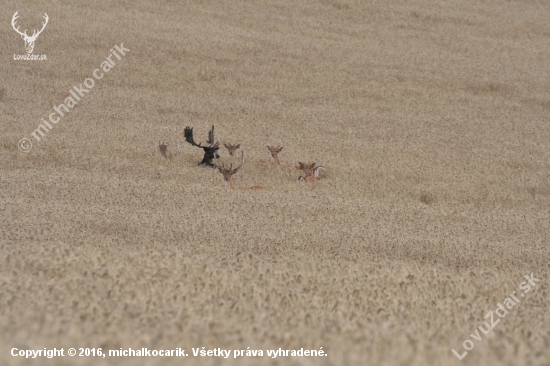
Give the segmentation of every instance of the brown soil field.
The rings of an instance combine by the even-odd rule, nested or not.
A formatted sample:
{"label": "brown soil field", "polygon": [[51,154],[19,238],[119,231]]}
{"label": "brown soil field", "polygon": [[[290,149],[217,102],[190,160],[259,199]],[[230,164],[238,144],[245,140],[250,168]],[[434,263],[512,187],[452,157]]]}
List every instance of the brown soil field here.
{"label": "brown soil field", "polygon": [[[250,0],[219,1],[5,1],[0,4],[2,51],[0,71],[0,365],[550,365],[550,3],[546,1],[466,1]],[[198,167],[203,151],[185,142],[183,129],[192,125],[196,141],[205,144],[211,124],[221,145],[219,164],[232,162],[223,143],[241,143],[233,164],[237,166],[243,150],[246,162],[233,177],[234,189],[226,188],[217,169]],[[48,56],[40,62],[16,59],[26,54],[25,43],[10,24],[16,10],[19,29],[40,29],[46,12],[50,20],[35,42],[33,54]],[[116,357],[107,351],[143,347],[153,350],[184,349],[188,357]],[[297,162],[314,162],[325,167],[315,184],[298,182]],[[28,359],[12,355],[13,351],[64,348],[65,357]],[[326,356],[269,358],[267,350],[323,350]],[[107,357],[67,357],[70,348],[101,348]],[[232,350],[229,358],[193,356],[193,348]],[[82,97],[46,129],[51,115],[77,93]],[[272,165],[266,145],[282,145],[281,165]],[[262,350],[263,356],[234,357],[233,350]],[[167,140],[169,159],[159,154],[158,140]]]}

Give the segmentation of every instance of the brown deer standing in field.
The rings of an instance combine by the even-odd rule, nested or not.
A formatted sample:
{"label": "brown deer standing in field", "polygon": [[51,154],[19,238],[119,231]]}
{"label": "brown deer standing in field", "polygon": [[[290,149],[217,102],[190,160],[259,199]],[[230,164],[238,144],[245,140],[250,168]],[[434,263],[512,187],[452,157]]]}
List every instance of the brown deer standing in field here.
{"label": "brown deer standing in field", "polygon": [[225,168],[225,167],[222,163],[222,166],[217,166],[216,162],[214,158],[214,164],[215,166],[222,175],[223,173],[224,179],[224,185],[229,185],[229,188],[233,189],[233,183],[232,176],[241,168],[244,163],[244,152],[242,152],[242,159],[241,163],[238,168],[233,169],[231,164],[229,169]]}
{"label": "brown deer standing in field", "polygon": [[234,144],[236,145],[229,144],[225,144],[224,142],[224,145],[229,152],[230,156],[233,157],[235,152],[240,146],[240,144]]}
{"label": "brown deer standing in field", "polygon": [[216,167],[212,160],[221,157],[216,153],[219,148],[219,142],[213,144],[214,140],[214,125],[212,128],[209,133],[207,142],[210,146],[202,146],[201,143],[196,144],[193,138],[193,129],[190,127],[186,127],[184,130],[184,136],[187,142],[194,146],[204,149],[204,153],[203,160],[197,166],[203,166]]}
{"label": "brown deer standing in field", "polygon": [[276,165],[280,165],[278,154],[283,148],[284,147],[280,146],[276,145],[278,146],[267,146],[267,147],[271,154],[271,162]]}
{"label": "brown deer standing in field", "polygon": [[316,180],[320,180],[319,176],[320,170],[326,170],[324,167],[320,166],[316,167],[316,163],[311,163],[307,164],[300,162],[299,161],[299,165],[295,168],[304,171],[306,175],[304,176],[300,176],[298,179],[299,182],[307,182],[315,184]]}

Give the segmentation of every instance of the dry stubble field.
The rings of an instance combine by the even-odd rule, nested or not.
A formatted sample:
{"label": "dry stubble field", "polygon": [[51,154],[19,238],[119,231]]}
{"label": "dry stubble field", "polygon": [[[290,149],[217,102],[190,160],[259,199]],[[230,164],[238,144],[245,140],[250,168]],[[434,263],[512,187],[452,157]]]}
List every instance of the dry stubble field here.
{"label": "dry stubble field", "polygon": [[[550,255],[550,5],[543,1],[280,1],[119,1],[114,5],[84,1],[8,1],[1,3],[0,137],[0,365],[550,365]],[[30,360],[10,356],[10,350],[71,347],[187,349],[202,347],[232,349],[321,349],[329,354],[321,358],[146,358],[66,358]],[[160,157],[156,144],[166,138],[172,154],[185,126],[194,126],[197,140],[205,141],[210,124],[216,125],[217,141],[241,143],[247,162],[235,177],[235,190],[225,189],[218,171],[195,167],[203,153],[187,144],[170,160]],[[29,135],[68,96],[71,88],[84,82],[120,42],[130,50],[56,126],[26,154],[18,151],[18,140]],[[542,280],[515,306],[460,362],[450,349],[464,352],[463,343],[485,319],[531,273]],[[266,144],[282,144],[281,163],[294,166],[298,161],[314,161],[328,168],[315,187],[297,184],[298,171],[290,167],[259,164],[269,158]],[[44,11],[51,20],[36,42],[34,54],[47,54],[48,61],[14,61],[12,54],[25,54],[24,43],[9,24],[18,9],[22,28],[39,28]],[[227,151],[221,147],[222,162],[229,162]],[[237,189],[262,185],[268,190]]]}

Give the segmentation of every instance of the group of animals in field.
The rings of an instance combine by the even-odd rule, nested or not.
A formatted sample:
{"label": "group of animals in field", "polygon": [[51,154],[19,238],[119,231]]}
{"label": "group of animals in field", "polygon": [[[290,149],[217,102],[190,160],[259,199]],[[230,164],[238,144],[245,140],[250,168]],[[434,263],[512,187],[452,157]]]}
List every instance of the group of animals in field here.
{"label": "group of animals in field", "polygon": [[[223,176],[225,185],[233,189],[233,181],[232,176],[237,173],[244,163],[244,152],[241,152],[241,163],[237,168],[233,168],[232,162],[228,169],[224,164],[218,166],[217,161],[220,157],[218,151],[220,147],[218,142],[214,142],[214,125],[208,133],[206,145],[202,145],[202,141],[198,144],[194,141],[193,134],[193,128],[187,126],[183,131],[186,142],[203,150],[204,153],[202,161],[198,163],[198,166],[216,168]],[[294,168],[304,171],[305,175],[298,178],[299,183],[310,183],[315,184],[316,181],[320,179],[320,170],[327,170],[321,166],[317,166],[315,162],[309,163],[304,163],[300,162]],[[279,154],[284,147],[278,145],[276,146],[267,146],[271,156],[271,162],[275,165],[280,165]],[[172,154],[168,152],[168,146],[164,140],[159,142],[158,149],[161,155],[165,158],[171,158]],[[236,151],[240,146],[240,144],[234,144],[224,143],[225,148],[227,149],[232,159],[235,155]],[[178,141],[176,148],[176,154],[182,154],[182,148]]]}

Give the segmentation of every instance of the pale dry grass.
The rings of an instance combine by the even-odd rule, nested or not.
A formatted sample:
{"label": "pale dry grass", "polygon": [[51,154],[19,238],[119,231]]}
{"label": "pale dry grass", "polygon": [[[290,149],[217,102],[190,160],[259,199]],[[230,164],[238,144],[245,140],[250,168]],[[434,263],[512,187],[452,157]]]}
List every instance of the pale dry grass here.
{"label": "pale dry grass", "polygon": [[[260,0],[227,2],[202,1],[174,2],[119,1],[116,6],[97,3],[12,2],[0,4],[4,18],[1,33],[8,55],[24,53],[23,42],[8,25],[12,14],[18,9],[32,28],[46,11],[51,21],[36,42],[35,54],[47,53],[48,62],[11,61],[0,63],[0,365],[131,364],[412,365],[550,365],[549,301],[550,185],[549,7],[543,2],[396,2],[318,1],[273,2]],[[12,347],[186,348],[203,346],[234,349],[324,348],[330,357],[283,359],[62,359],[28,362],[8,356]],[[101,63],[113,45],[122,43],[131,50],[29,154],[18,153],[16,141],[31,134],[40,121]],[[235,190],[224,189],[219,172],[197,166],[203,151],[183,143],[181,155],[175,155],[176,141],[183,141],[183,127],[193,125],[198,141],[204,141],[212,123],[221,142],[240,142],[247,161],[234,178]],[[517,288],[523,276],[533,271],[542,282],[460,362],[452,353],[484,321],[483,316]],[[297,184],[301,172],[291,167],[301,160],[326,166],[315,186]],[[270,160],[266,145],[282,145],[281,166],[259,163]],[[173,159],[163,159],[156,145],[166,138]],[[222,147],[220,163],[232,161]]]}

